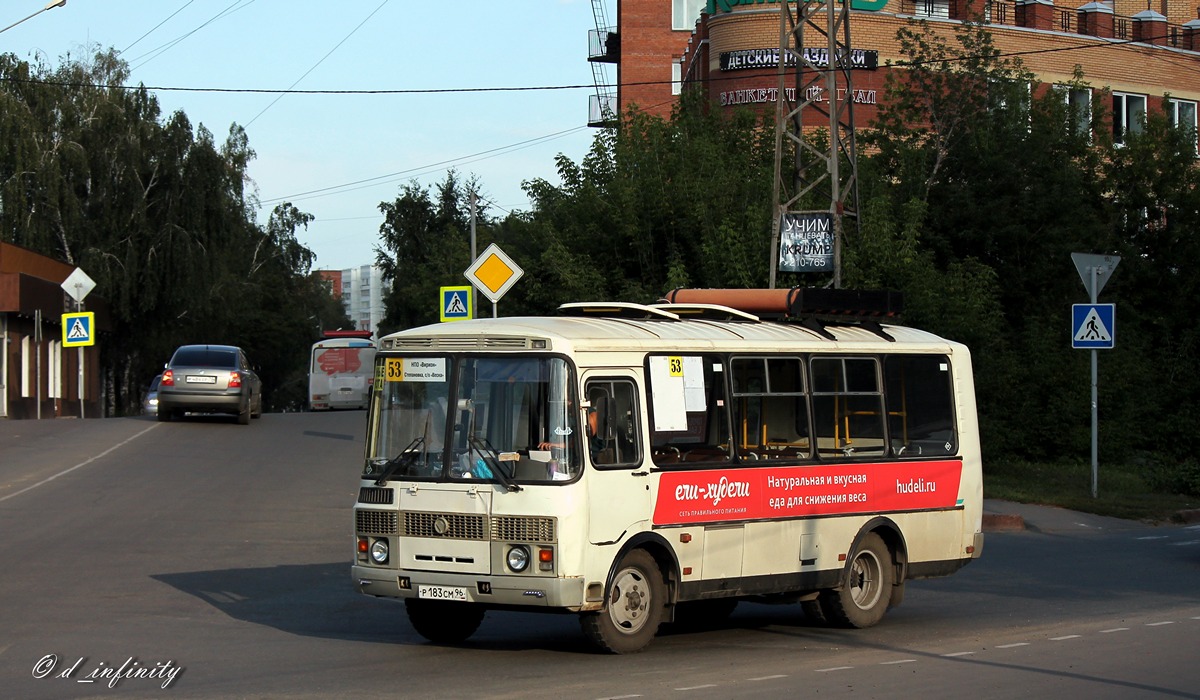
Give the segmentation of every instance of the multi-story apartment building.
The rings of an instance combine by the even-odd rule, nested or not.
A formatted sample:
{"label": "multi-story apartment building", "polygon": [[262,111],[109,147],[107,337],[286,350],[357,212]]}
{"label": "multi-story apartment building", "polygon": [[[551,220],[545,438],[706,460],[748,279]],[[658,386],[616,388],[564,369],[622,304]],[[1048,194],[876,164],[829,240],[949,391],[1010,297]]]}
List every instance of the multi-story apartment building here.
{"label": "multi-story apartment building", "polygon": [[358,267],[341,270],[319,270],[321,277],[330,283],[333,295],[341,301],[357,330],[368,330],[376,335],[378,331],[378,326],[384,315],[384,286],[380,269],[372,265],[363,265]]}
{"label": "multi-story apartment building", "polygon": [[[1071,82],[1077,66],[1089,88],[1063,92],[1067,100],[1089,105],[1103,93],[1118,143],[1148,110],[1163,109],[1180,126],[1196,130],[1200,85],[1200,28],[1195,4],[1177,0],[1103,0],[1055,5],[1054,0],[853,0],[850,16],[851,49],[856,58],[853,82],[856,126],[866,126],[874,116],[890,64],[903,61],[896,32],[914,19],[925,19],[933,30],[951,42],[954,29],[965,21],[985,18],[1000,54],[1019,57],[1040,83],[1057,86]],[[641,111],[666,116],[676,102],[683,83],[702,89],[717,110],[752,104],[772,110],[778,92],[777,53],[780,41],[779,0],[616,0],[617,23],[609,28],[604,13],[598,11],[589,61],[616,65],[618,89],[609,102],[618,114],[635,105]],[[592,125],[612,124],[610,110],[606,119],[593,117]],[[598,101],[605,102],[598,82]]]}

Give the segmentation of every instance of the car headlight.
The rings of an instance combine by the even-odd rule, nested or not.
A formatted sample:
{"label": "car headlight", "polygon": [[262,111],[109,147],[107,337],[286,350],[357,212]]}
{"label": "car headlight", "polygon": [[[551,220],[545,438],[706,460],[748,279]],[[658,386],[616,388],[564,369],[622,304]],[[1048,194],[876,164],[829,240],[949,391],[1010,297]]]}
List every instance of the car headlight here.
{"label": "car headlight", "polygon": [[370,556],[373,562],[377,564],[383,564],[388,561],[389,551],[387,541],[382,539],[377,539],[372,544],[370,548]]}
{"label": "car headlight", "polygon": [[522,572],[529,566],[530,556],[528,549],[522,546],[515,546],[509,549],[506,559],[508,567],[514,572],[518,573]]}

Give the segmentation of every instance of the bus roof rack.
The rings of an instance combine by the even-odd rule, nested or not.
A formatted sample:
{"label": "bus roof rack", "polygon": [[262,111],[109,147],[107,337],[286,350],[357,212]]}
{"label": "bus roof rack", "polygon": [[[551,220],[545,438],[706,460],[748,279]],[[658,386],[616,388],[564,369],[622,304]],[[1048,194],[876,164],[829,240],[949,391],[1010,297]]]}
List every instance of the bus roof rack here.
{"label": "bus roof rack", "polygon": [[568,316],[593,316],[597,317],[672,320],[677,320],[681,318],[676,314],[656,307],[626,302],[574,302],[561,304],[558,308],[558,314]]}
{"label": "bus roof rack", "polygon": [[899,292],[884,290],[855,290],[795,287],[783,289],[675,289],[666,295],[664,307],[714,305],[731,309],[760,318],[794,322],[828,339],[836,339],[825,327],[831,325],[856,325],[890,341],[895,339],[880,326],[881,321],[898,317],[902,309],[902,296]]}
{"label": "bus roof rack", "polygon": [[690,305],[704,304],[719,305],[764,318],[795,319],[814,317],[823,317],[849,321],[862,320],[878,320],[898,317],[902,309],[902,296],[899,292],[884,290],[856,290],[794,287],[782,289],[674,289],[665,296],[667,303]]}
{"label": "bus roof rack", "polygon": [[322,330],[322,339],[352,338],[369,340],[373,337],[373,332],[369,330],[347,330],[338,329],[334,330]]}

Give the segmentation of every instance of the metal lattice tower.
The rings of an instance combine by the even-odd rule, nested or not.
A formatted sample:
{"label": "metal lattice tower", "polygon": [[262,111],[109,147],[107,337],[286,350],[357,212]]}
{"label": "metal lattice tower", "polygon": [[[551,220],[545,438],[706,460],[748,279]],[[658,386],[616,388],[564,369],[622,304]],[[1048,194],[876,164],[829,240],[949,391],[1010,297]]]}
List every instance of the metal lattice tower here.
{"label": "metal lattice tower", "polygon": [[[793,3],[780,2],[780,48],[778,66],[779,84],[776,105],[776,125],[774,203],[776,207],[771,249],[770,287],[775,288],[781,224],[787,214],[828,213],[832,220],[833,260],[833,288],[841,287],[841,251],[845,217],[857,221],[858,207],[857,162],[854,130],[850,38],[850,0],[799,0]],[[815,146],[811,134],[804,134],[804,116],[814,112],[827,119],[829,134],[828,147]],[[828,195],[828,208],[823,210],[801,209],[802,200],[813,191],[818,195]]]}

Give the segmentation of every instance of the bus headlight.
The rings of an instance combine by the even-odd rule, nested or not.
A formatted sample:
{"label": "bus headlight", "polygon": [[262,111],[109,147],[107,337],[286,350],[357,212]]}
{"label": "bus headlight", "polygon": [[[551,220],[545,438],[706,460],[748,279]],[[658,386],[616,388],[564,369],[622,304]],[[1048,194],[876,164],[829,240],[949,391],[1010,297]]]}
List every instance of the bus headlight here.
{"label": "bus headlight", "polygon": [[528,567],[530,560],[529,550],[522,546],[514,546],[507,552],[506,561],[509,569],[516,573],[521,573]]}
{"label": "bus headlight", "polygon": [[384,564],[388,561],[389,551],[387,541],[383,539],[377,539],[372,544],[370,548],[370,556],[373,562],[377,564]]}

